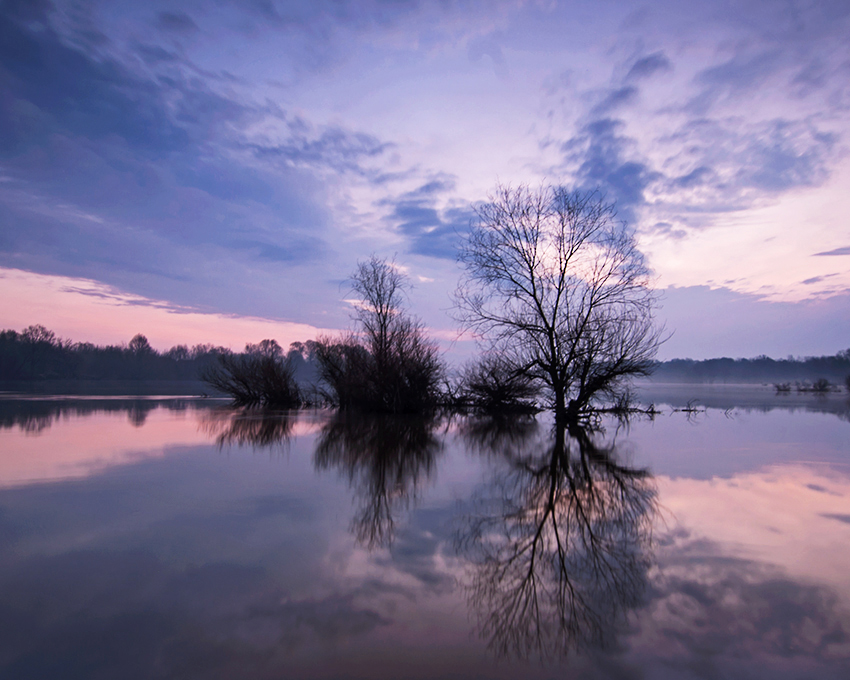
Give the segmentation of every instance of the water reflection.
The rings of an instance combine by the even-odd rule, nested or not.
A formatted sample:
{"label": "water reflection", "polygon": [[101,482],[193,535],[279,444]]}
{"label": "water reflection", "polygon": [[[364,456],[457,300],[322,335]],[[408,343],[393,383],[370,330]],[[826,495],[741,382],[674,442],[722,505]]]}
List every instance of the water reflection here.
{"label": "water reflection", "polygon": [[207,406],[198,400],[186,399],[131,399],[127,398],[59,399],[29,399],[0,398],[0,429],[19,429],[29,434],[41,434],[60,421],[102,414],[127,413],[128,421],[135,427],[140,427],[146,423],[149,413],[161,408],[171,411],[184,411],[191,408],[202,408]]}
{"label": "water reflection", "polygon": [[850,421],[850,393],[823,393],[777,392],[772,385],[683,384],[647,383],[640,385],[637,394],[642,404],[666,405],[674,409],[685,409],[689,404],[701,408],[716,409],[727,412],[735,410],[750,413],[769,413],[773,411],[783,411],[793,413],[803,413],[807,412],[832,414],[844,421]]}
{"label": "water reflection", "polygon": [[[472,566],[468,592],[470,603],[478,618],[481,633],[493,651],[502,656],[561,656],[576,648],[609,643],[626,613],[640,604],[651,562],[651,535],[657,509],[655,481],[648,471],[620,464],[613,445],[602,446],[585,430],[575,427],[568,432],[558,428],[548,441],[527,439],[515,450],[501,446],[508,456],[501,472],[497,473],[492,487],[496,494],[478,498],[476,510],[467,518],[457,538],[459,550]],[[495,423],[501,434],[493,436],[497,442],[516,439],[516,430],[506,432],[503,424]],[[487,440],[480,422],[466,433],[480,441]]]}
{"label": "water reflection", "polygon": [[[671,678],[846,678],[850,652],[850,492],[846,423],[826,414],[776,412],[732,419],[713,411],[693,425],[679,415],[636,424],[616,447],[596,432],[551,432],[545,422],[461,420],[451,424],[387,418],[347,421],[323,412],[301,412],[295,422],[279,413],[196,410],[184,417],[167,408],[149,409],[143,428],[133,428],[125,399],[120,410],[101,400],[78,415],[66,399],[50,429],[35,437],[16,427],[0,431],[0,485],[0,658],[0,677],[306,677]],[[287,445],[290,455],[218,455],[213,442],[222,435],[226,444]],[[623,462],[627,445],[655,475]],[[652,542],[649,526],[657,514],[657,497],[667,510]],[[509,663],[484,649],[485,643],[502,655],[533,657],[532,663]],[[539,664],[536,657],[567,655],[563,663]],[[367,550],[394,538],[392,550]]]}
{"label": "water reflection", "polygon": [[293,433],[293,428],[298,416],[297,412],[244,408],[235,410],[231,409],[216,409],[205,412],[199,420],[201,429],[213,437],[219,447],[230,446],[277,447],[286,448]]}
{"label": "water reflection", "polygon": [[495,456],[508,459],[518,455],[523,447],[528,445],[532,438],[539,433],[540,427],[538,420],[533,416],[521,416],[511,417],[498,416],[494,417],[471,417],[462,419],[458,424],[458,431],[465,443],[467,448],[487,457]]}
{"label": "water reflection", "polygon": [[417,496],[419,487],[430,477],[434,470],[436,457],[441,450],[441,443],[434,434],[439,422],[432,418],[392,416],[349,416],[339,413],[323,427],[316,445],[315,464],[318,470],[337,468],[346,475],[359,503],[351,524],[352,530],[360,544],[370,549],[388,545],[393,541],[397,513],[408,508],[410,501]]}

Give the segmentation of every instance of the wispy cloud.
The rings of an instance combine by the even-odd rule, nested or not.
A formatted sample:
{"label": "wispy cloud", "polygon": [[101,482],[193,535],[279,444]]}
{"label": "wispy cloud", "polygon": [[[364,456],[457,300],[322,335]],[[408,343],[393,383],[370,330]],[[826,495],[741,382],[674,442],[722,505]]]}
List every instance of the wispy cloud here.
{"label": "wispy cloud", "polygon": [[473,206],[466,204],[456,205],[446,201],[456,190],[455,179],[449,175],[440,175],[394,199],[386,199],[382,202],[391,209],[388,219],[402,235],[408,239],[410,252],[433,257],[455,260],[457,255],[457,247],[464,235],[468,232],[475,213]]}
{"label": "wispy cloud", "polygon": [[822,252],[814,253],[814,256],[837,256],[850,255],[850,246],[845,246]]}

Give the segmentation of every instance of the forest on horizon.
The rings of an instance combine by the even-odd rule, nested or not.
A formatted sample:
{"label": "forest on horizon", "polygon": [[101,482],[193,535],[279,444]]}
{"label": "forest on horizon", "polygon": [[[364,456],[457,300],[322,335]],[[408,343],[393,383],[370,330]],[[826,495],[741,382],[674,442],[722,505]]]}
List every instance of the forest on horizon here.
{"label": "forest on horizon", "polygon": [[[143,334],[137,334],[125,345],[100,345],[63,339],[43,326],[33,325],[19,332],[9,329],[0,331],[0,381],[7,382],[61,380],[100,381],[108,380],[135,381],[199,381],[203,372],[218,363],[220,356],[238,354],[228,348],[209,344],[177,345],[166,351],[155,350]],[[802,382],[823,379],[842,384],[850,373],[850,348],[833,355],[776,359],[764,355],[752,358],[675,359],[655,362],[651,378],[655,382],[734,383]],[[310,383],[316,379],[315,341],[293,342],[286,351],[275,340],[267,339],[255,344],[247,344],[241,355],[267,351],[289,361],[299,382]]]}

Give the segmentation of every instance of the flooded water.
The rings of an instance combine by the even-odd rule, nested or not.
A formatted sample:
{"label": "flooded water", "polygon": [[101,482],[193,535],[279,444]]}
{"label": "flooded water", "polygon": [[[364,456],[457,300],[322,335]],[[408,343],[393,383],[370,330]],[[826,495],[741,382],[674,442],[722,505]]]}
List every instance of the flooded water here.
{"label": "flooded water", "polygon": [[653,387],[643,393],[661,414],[623,427],[609,421],[602,432],[553,433],[546,421],[343,419],[326,412],[267,414],[229,411],[213,399],[0,399],[0,678],[847,678],[850,665],[850,406],[845,395],[776,395],[764,388]]}

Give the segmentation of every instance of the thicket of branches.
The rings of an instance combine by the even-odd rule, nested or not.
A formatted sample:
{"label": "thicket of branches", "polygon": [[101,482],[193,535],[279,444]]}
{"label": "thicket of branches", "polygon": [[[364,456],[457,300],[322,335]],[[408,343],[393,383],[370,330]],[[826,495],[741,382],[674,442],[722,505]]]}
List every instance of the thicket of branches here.
{"label": "thicket of branches", "polygon": [[403,307],[403,296],[409,282],[393,263],[374,256],[367,261],[360,263],[352,279],[352,288],[360,299],[355,313],[356,331],[336,339],[324,338],[317,343],[315,352],[324,396],[342,410],[354,409],[377,413],[421,413],[434,408],[440,401],[443,369],[437,347],[427,336],[422,322],[408,314]]}
{"label": "thicket of branches", "polygon": [[245,354],[239,355],[227,354],[219,356],[218,364],[208,367],[201,375],[202,379],[214,389],[230,396],[235,406],[257,406],[287,408],[295,408],[301,405],[303,400],[300,388],[295,378],[294,369],[288,357],[283,357],[281,348],[275,340],[265,340],[257,346],[247,345]]}
{"label": "thicket of branches", "polygon": [[485,414],[506,416],[536,413],[539,409],[537,403],[540,393],[540,389],[531,376],[506,357],[504,353],[490,353],[466,366],[461,373],[455,403],[463,409]]}

